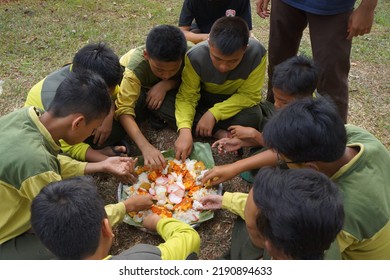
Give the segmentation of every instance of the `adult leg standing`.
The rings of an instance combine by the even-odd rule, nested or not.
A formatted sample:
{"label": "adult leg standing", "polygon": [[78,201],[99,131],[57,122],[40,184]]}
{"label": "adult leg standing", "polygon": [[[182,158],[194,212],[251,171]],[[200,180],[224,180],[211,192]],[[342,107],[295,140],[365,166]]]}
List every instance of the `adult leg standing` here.
{"label": "adult leg standing", "polygon": [[347,40],[347,33],[348,21],[352,11],[335,15],[318,15],[307,13],[309,25],[311,43],[313,55],[313,60],[318,64],[320,71],[319,80],[317,88],[319,93],[324,96],[329,96],[336,106],[337,111],[344,121],[347,122],[348,106],[348,76],[350,68],[350,57],[352,40]]}
{"label": "adult leg standing", "polygon": [[304,29],[307,27],[307,17],[305,12],[284,3],[280,0],[272,0],[271,4],[270,29],[268,51],[268,58],[269,62],[268,69],[268,85],[267,100],[274,103],[274,99],[272,89],[272,80],[273,70],[276,65],[297,54]]}
{"label": "adult leg standing", "polygon": [[[328,3],[316,3],[323,7],[318,10],[318,5],[311,5],[309,0],[307,10],[304,3],[296,2],[298,9],[282,2],[284,0],[272,0],[269,50],[269,85],[267,99],[273,103],[272,82],[273,70],[274,66],[297,53],[302,35],[301,32],[309,22],[310,33],[314,60],[323,68],[320,77],[318,88],[319,92],[332,98],[342,119],[347,123],[348,105],[348,75],[350,67],[350,61],[351,41],[353,37],[369,33],[372,27],[377,0],[362,0],[358,7],[354,9],[355,0],[335,2],[336,7]],[[257,12],[263,19],[269,15],[268,0],[257,0]],[[313,14],[312,10],[320,13]],[[302,20],[306,18],[306,22]]]}

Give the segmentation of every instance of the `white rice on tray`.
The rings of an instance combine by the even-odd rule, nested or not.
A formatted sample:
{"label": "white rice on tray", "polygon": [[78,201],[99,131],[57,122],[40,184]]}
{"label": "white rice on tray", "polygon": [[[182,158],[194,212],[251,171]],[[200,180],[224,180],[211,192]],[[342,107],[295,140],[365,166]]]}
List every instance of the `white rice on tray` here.
{"label": "white rice on tray", "polygon": [[[139,193],[139,191],[147,191],[152,194],[155,201],[155,205],[162,206],[166,209],[172,211],[172,217],[190,224],[195,223],[199,220],[200,215],[202,211],[201,208],[202,206],[199,200],[206,195],[217,194],[217,190],[210,188],[205,188],[203,187],[198,190],[193,192],[192,197],[192,208],[185,211],[177,210],[173,210],[173,208],[176,203],[171,202],[170,198],[175,200],[187,197],[188,191],[184,192],[183,187],[184,189],[182,174],[177,174],[174,172],[168,173],[168,165],[162,172],[162,176],[158,177],[155,182],[150,182],[147,171],[140,173],[138,177],[138,182],[131,186],[124,186],[124,190],[128,197]],[[194,179],[196,186],[201,186],[200,182],[207,169],[201,170],[196,170],[195,167],[197,161],[188,159],[185,162],[185,166]],[[145,211],[140,211],[131,218],[137,223],[142,223],[143,217],[153,212],[150,209]],[[146,190],[141,187],[142,183],[146,183],[150,184],[150,190]],[[178,165],[182,166],[182,162],[175,159],[171,161]],[[184,193],[183,197],[180,197],[182,192]],[[159,185],[156,183],[158,182],[162,183]],[[173,197],[169,195],[173,193]]]}

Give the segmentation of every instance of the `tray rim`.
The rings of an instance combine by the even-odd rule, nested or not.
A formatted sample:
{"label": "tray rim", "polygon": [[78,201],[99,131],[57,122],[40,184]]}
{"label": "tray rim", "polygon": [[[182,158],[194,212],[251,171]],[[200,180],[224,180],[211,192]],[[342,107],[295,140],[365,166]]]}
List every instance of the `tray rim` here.
{"label": "tray rim", "polygon": [[[119,202],[123,201],[122,196],[123,191],[124,193],[123,187],[128,185],[126,184],[119,183],[117,190],[117,201]],[[209,219],[199,222],[190,224],[188,224],[194,228],[198,226],[202,223],[212,219],[213,217],[214,219],[214,211],[210,210],[205,210],[210,212],[212,214]],[[141,226],[140,226],[134,222],[134,224],[126,222],[124,217],[124,222],[132,226],[136,227],[140,229],[151,233],[151,231],[150,231],[145,228]],[[222,195],[223,189],[223,184],[221,183],[219,184],[218,185],[217,194],[220,195]],[[125,215],[129,216],[127,212]]]}

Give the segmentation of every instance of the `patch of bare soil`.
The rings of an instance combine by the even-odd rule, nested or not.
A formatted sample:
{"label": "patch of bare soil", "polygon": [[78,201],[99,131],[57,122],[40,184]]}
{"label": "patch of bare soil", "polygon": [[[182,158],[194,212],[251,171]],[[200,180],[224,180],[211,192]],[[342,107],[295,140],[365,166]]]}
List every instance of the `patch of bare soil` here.
{"label": "patch of bare soil", "polygon": [[[225,210],[219,210],[215,212],[214,218],[201,224],[196,228],[201,238],[200,259],[215,259],[225,254],[230,247],[231,233],[236,216]],[[159,244],[164,241],[159,235],[147,233],[125,223],[121,223],[114,229],[115,239],[111,250],[111,254],[117,254],[139,243],[145,243],[155,245]],[[172,148],[177,136],[176,132],[168,128],[157,130],[152,129],[148,123],[145,123],[140,127],[144,134],[155,147],[161,150]],[[109,175],[99,174],[94,176],[98,186],[100,193],[107,204],[117,202],[117,188],[119,184],[118,180]],[[230,181],[223,184],[225,190],[233,192],[249,192],[250,184],[243,180],[239,177],[235,177]],[[215,149],[213,151],[213,156],[216,165],[220,165],[233,162],[240,158],[236,155],[232,154],[218,155]],[[194,141],[213,143],[214,139],[194,139]],[[141,155],[134,146],[134,151],[132,151],[134,155]]]}

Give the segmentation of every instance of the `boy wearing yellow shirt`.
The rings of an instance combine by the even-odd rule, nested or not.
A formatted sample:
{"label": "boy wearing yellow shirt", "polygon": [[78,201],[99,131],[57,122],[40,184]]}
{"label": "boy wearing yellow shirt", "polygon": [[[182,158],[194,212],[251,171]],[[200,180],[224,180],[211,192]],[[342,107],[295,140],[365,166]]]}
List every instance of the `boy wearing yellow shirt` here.
{"label": "boy wearing yellow shirt", "polygon": [[[34,106],[43,110],[47,110],[55,95],[57,89],[63,80],[73,72],[81,72],[89,70],[100,75],[106,83],[112,100],[115,100],[119,92],[119,84],[122,78],[122,69],[119,63],[119,59],[115,53],[104,43],[91,43],[80,49],[75,55],[71,64],[65,66],[49,75],[32,87],[27,96],[26,101],[24,106]],[[101,161],[110,156],[118,155],[122,153],[128,153],[126,146],[112,146],[118,143],[125,135],[125,134],[119,123],[113,120],[115,108],[115,104],[112,104],[112,108],[100,127],[96,131],[94,135],[83,142],[75,145],[70,145],[61,139],[61,148],[63,152],[80,161],[95,162]]]}

